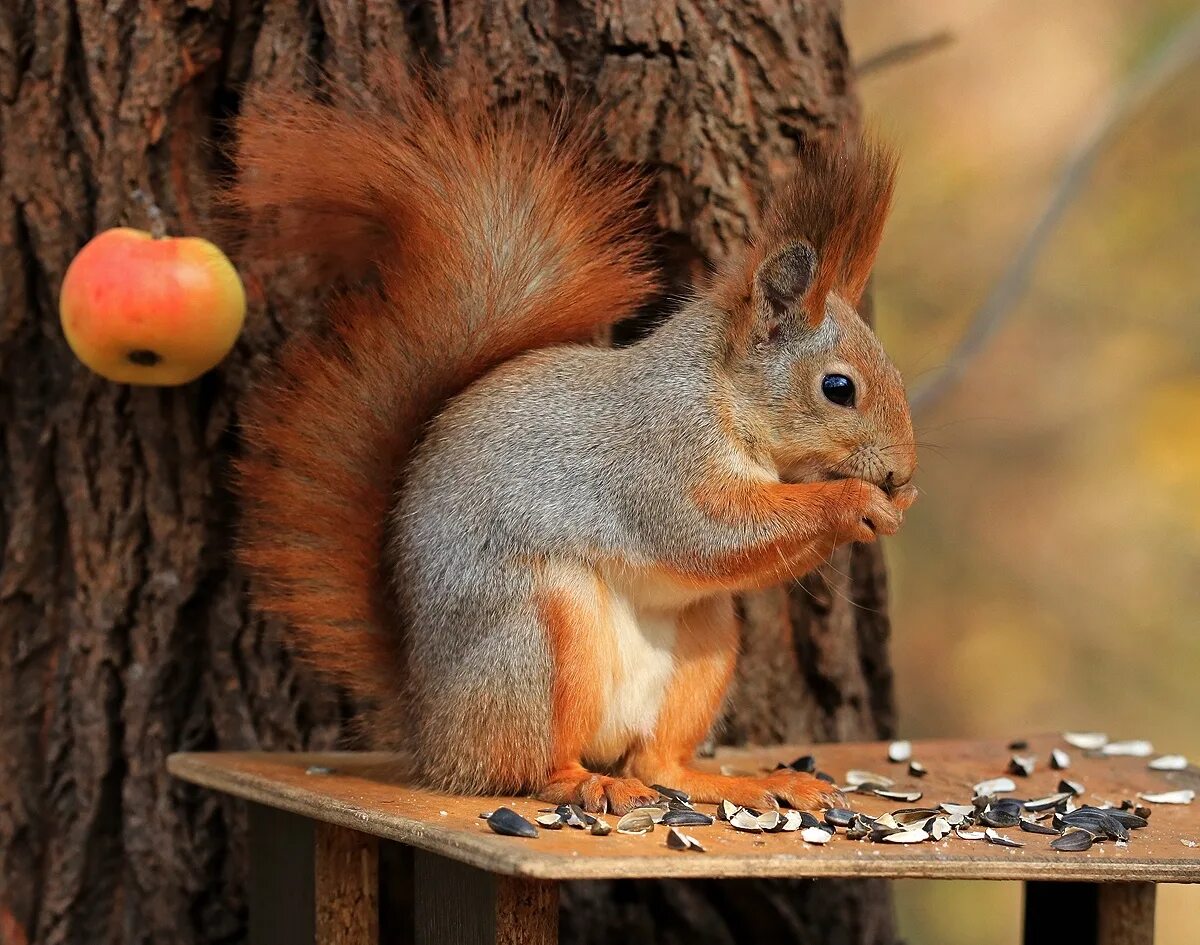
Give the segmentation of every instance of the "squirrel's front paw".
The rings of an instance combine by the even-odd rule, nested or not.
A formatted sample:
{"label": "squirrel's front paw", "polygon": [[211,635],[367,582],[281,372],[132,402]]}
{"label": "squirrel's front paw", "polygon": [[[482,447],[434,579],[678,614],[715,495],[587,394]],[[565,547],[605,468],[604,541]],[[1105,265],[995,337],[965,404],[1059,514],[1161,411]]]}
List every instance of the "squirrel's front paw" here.
{"label": "squirrel's front paw", "polygon": [[831,531],[835,544],[852,541],[866,543],[874,541],[879,535],[892,535],[898,530],[903,520],[903,512],[915,499],[915,489],[906,485],[891,496],[877,485],[860,479],[846,479],[831,483],[834,515]]}

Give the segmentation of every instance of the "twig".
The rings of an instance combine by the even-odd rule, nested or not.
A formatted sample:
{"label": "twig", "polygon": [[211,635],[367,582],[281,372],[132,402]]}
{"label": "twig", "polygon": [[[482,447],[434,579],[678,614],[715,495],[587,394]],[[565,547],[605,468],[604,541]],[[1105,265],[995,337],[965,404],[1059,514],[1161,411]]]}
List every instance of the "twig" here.
{"label": "twig", "polygon": [[151,235],[156,239],[161,239],[165,237],[167,232],[164,215],[152,197],[140,188],[134,188],[130,193],[130,197],[143,208],[149,220]]}
{"label": "twig", "polygon": [[860,78],[896,65],[908,62],[945,47],[953,41],[953,34],[944,30],[927,36],[902,42],[870,56],[855,66],[855,72]]}
{"label": "twig", "polygon": [[913,394],[913,410],[927,410],[959,381],[968,366],[985,347],[1025,291],[1031,270],[1072,202],[1078,195],[1100,153],[1116,131],[1167,82],[1200,55],[1200,13],[1196,13],[1139,68],[1130,76],[1073,151],[1061,171],[1057,186],[1017,252],[974,315],[965,333],[940,373]]}

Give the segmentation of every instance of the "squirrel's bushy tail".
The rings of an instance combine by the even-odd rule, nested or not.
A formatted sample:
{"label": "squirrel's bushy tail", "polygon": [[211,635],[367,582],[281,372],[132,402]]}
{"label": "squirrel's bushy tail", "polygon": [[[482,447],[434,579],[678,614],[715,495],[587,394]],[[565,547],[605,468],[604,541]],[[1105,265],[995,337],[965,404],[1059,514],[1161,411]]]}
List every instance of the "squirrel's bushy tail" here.
{"label": "squirrel's bushy tail", "polygon": [[361,277],[367,287],[334,299],[329,330],[293,341],[284,352],[276,376],[253,395],[244,424],[247,454],[237,470],[244,507],[241,557],[254,572],[257,601],[262,608],[287,620],[293,647],[352,692],[368,698],[397,694],[403,640],[388,611],[381,561],[385,517],[422,428],[447,400],[492,367],[524,350],[591,336],[600,328],[630,314],[652,289],[641,240],[629,233],[641,192],[637,178],[601,156],[593,137],[530,111],[499,118],[478,100],[446,106],[395,67],[369,103],[330,106],[295,97],[261,98],[238,122],[237,182],[231,196],[248,221],[256,251],[285,259],[302,256],[331,273]]}

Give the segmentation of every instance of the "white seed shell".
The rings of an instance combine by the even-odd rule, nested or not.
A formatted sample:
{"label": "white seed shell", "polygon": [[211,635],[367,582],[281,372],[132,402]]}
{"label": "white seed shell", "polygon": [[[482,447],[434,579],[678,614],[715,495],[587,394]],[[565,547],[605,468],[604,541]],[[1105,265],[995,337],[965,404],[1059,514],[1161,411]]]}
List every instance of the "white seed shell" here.
{"label": "white seed shell", "polygon": [[911,758],[912,752],[912,745],[910,741],[906,740],[894,741],[888,747],[887,755],[889,761],[898,763],[907,761]]}
{"label": "white seed shell", "polygon": [[1148,767],[1154,770],[1165,771],[1176,771],[1185,770],[1188,766],[1188,762],[1186,757],[1181,755],[1165,755],[1154,759],[1148,763]]}
{"label": "white seed shell", "polygon": [[818,827],[810,827],[800,831],[800,836],[805,842],[813,844],[825,844],[831,839],[832,833]]}
{"label": "white seed shell", "polygon": [[1196,792],[1192,789],[1182,789],[1173,791],[1158,793],[1139,793],[1138,797],[1150,803],[1163,804],[1175,804],[1180,805],[1189,804],[1194,800]]}
{"label": "white seed shell", "polygon": [[1147,757],[1153,754],[1153,746],[1151,742],[1143,740],[1132,740],[1119,742],[1111,742],[1104,745],[1101,750],[1104,755],[1111,756],[1122,756]]}
{"label": "white seed shell", "polygon": [[1013,791],[1017,788],[1012,779],[1007,777],[1001,777],[980,782],[974,785],[973,789],[976,796],[984,796]]}
{"label": "white seed shell", "polygon": [[906,844],[907,843],[918,843],[930,839],[930,834],[923,829],[911,829],[892,833],[883,838],[885,842]]}
{"label": "white seed shell", "polygon": [[1088,732],[1084,733],[1074,732],[1063,733],[1063,739],[1071,746],[1084,750],[1100,750],[1108,741],[1106,733],[1096,732]]}

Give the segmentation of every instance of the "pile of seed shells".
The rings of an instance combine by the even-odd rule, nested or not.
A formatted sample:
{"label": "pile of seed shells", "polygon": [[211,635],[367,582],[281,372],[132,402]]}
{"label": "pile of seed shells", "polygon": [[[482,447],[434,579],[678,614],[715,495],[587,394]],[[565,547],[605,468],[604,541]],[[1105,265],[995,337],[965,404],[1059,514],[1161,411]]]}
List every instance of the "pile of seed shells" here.
{"label": "pile of seed shells", "polygon": [[[704,845],[685,829],[711,826],[718,820],[735,830],[752,833],[797,833],[807,844],[826,844],[839,830],[847,839],[880,843],[911,844],[942,840],[952,835],[963,841],[981,841],[1015,849],[1025,845],[1021,833],[1051,836],[1050,848],[1062,852],[1083,852],[1100,842],[1129,843],[1131,832],[1146,827],[1153,809],[1148,804],[1190,804],[1196,796],[1192,789],[1139,794],[1137,799],[1124,799],[1120,806],[1079,803],[1087,788],[1080,782],[1063,776],[1055,792],[1039,797],[1021,799],[1007,795],[1019,792],[1015,778],[1030,777],[1039,763],[1024,741],[1010,743],[1009,775],[975,783],[970,803],[941,803],[936,806],[905,806],[876,817],[844,808],[829,808],[819,815],[806,811],[773,809],[761,811],[722,800],[714,817],[695,809],[686,793],[666,786],[652,785],[660,796],[652,804],[629,811],[612,824],[602,816],[590,814],[570,803],[540,810],[535,824],[506,807],[480,815],[497,834],[534,838],[540,829],[560,830],[568,827],[603,837],[615,829],[618,834],[644,835],[660,827],[667,828],[666,846],[679,851],[704,852]],[[868,770],[849,770],[840,788],[844,794],[867,794],[911,805],[922,799],[922,790],[897,786],[892,778]],[[1110,742],[1103,733],[1064,733],[1064,742],[1090,756],[1154,756],[1152,744],[1144,741]],[[888,745],[887,760],[906,765],[911,778],[921,778],[927,773],[925,766],[913,758],[911,742],[897,741]],[[777,768],[809,773],[835,784],[835,778],[817,770],[815,758],[809,754]],[[1187,770],[1186,757],[1161,754],[1147,763],[1155,772]],[[1070,752],[1057,747],[1050,752],[1048,766],[1062,772],[1071,767]]]}

